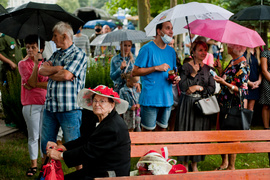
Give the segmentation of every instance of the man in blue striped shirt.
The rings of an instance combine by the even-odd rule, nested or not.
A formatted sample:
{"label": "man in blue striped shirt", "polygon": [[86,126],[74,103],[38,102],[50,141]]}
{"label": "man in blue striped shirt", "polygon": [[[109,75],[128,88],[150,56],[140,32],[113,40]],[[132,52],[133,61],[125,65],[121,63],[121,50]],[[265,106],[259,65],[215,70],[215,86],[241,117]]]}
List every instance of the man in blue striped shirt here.
{"label": "man in blue striped shirt", "polygon": [[52,41],[54,41],[58,49],[49,60],[43,63],[39,70],[39,74],[49,77],[47,88],[47,92],[45,105],[45,109],[43,115],[41,146],[43,154],[46,154],[46,146],[48,141],[52,141],[56,142],[57,133],[60,125],[63,131],[65,142],[67,142],[76,139],[80,136],[80,129],[82,112],[77,103],[77,96],[79,91],[84,88],[85,84],[86,68],[87,67],[86,54],[80,49],[73,44],[73,32],[72,28],[68,23],[60,22],[53,27],[53,36]]}

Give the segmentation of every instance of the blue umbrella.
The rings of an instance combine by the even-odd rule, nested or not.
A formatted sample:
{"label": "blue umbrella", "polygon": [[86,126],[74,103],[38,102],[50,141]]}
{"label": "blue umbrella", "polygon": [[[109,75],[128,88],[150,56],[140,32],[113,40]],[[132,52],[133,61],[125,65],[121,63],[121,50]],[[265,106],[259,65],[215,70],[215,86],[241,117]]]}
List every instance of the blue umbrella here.
{"label": "blue umbrella", "polygon": [[111,28],[117,27],[116,26],[113,22],[109,22],[105,20],[90,20],[92,21],[88,21],[83,27],[83,28],[87,28],[94,29],[95,25],[98,23],[102,25],[102,26],[107,25]]}

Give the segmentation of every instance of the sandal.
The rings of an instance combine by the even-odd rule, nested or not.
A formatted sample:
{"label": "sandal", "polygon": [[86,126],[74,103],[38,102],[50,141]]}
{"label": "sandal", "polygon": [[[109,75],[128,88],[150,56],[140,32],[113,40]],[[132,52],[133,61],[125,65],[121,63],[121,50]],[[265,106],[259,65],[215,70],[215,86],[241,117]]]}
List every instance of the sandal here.
{"label": "sandal", "polygon": [[26,176],[31,177],[35,175],[37,171],[37,167],[30,167],[26,173]]}
{"label": "sandal", "polygon": [[228,168],[226,167],[219,167],[215,169],[216,171],[219,170],[217,171],[222,170],[226,170]]}

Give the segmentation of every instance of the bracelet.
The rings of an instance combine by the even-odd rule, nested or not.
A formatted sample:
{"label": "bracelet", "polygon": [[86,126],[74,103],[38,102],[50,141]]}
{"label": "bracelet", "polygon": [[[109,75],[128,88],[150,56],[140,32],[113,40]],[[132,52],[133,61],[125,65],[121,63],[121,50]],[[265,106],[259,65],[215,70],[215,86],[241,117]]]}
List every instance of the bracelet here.
{"label": "bracelet", "polygon": [[63,151],[61,154],[61,158],[63,158]]}
{"label": "bracelet", "polygon": [[235,86],[232,86],[231,90],[233,91],[235,88]]}
{"label": "bracelet", "polygon": [[202,91],[202,88],[200,86],[199,91]]}

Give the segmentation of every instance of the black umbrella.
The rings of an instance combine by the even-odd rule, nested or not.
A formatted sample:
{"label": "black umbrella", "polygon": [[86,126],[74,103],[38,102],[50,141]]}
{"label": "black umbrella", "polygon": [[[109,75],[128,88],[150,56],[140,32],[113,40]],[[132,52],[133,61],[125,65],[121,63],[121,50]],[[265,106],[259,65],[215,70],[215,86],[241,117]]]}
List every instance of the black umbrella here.
{"label": "black umbrella", "polygon": [[93,7],[81,7],[77,9],[76,9],[74,13],[75,15],[84,21],[87,22],[91,20],[101,19],[106,20],[112,19],[116,19],[116,18],[112,16],[104,10]]}
{"label": "black umbrella", "polygon": [[74,32],[76,33],[80,26],[81,26],[85,23],[81,19],[67,12],[58,5],[56,4],[46,4],[30,2],[13,9],[7,14],[0,16],[0,32],[1,32],[10,36],[17,39],[24,39],[28,35],[33,34],[37,34],[45,40],[51,40],[53,34],[52,29],[57,22],[61,21],[68,22],[72,27]]}
{"label": "black umbrella", "polygon": [[0,4],[0,15],[7,13],[9,12]]}
{"label": "black umbrella", "polygon": [[270,6],[264,5],[255,5],[257,6],[252,6],[244,9],[240,11],[232,16],[231,16],[230,20],[246,21],[251,20],[270,20]]}

